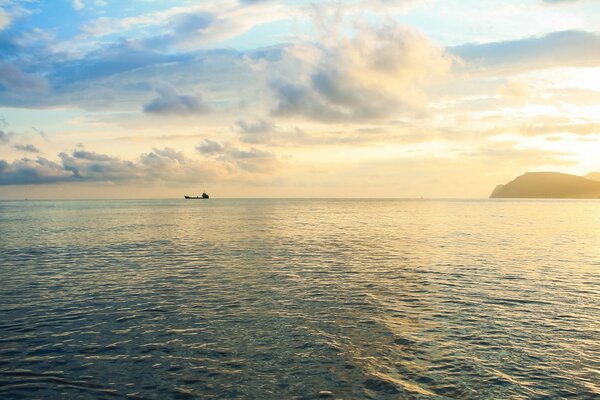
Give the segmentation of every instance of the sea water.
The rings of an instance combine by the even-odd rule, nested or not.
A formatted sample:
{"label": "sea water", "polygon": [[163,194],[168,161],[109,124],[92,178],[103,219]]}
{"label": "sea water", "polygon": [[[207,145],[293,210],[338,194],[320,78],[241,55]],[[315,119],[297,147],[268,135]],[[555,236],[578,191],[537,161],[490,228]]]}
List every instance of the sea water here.
{"label": "sea water", "polygon": [[416,398],[600,398],[600,201],[464,200],[182,200],[46,201],[0,202],[0,398],[231,398],[254,399],[370,398],[379,399]]}

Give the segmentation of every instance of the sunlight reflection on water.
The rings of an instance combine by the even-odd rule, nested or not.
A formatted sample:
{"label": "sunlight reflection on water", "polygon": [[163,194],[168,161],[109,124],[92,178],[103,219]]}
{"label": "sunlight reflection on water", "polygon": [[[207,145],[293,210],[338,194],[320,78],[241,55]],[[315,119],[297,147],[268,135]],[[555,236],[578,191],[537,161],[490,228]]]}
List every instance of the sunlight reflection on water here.
{"label": "sunlight reflection on water", "polygon": [[264,200],[154,201],[0,202],[0,397],[94,397],[311,398],[320,397],[389,399],[401,397],[510,398],[600,397],[600,350],[597,340],[600,335],[600,201],[419,201],[397,200]]}

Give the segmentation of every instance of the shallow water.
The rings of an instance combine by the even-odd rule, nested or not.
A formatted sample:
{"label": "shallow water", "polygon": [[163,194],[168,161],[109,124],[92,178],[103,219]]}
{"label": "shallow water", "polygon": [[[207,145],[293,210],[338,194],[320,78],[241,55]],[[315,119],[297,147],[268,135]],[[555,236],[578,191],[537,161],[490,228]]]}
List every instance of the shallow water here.
{"label": "shallow water", "polygon": [[126,201],[0,202],[0,398],[270,398],[503,398],[599,398],[600,385],[600,201],[232,200]]}

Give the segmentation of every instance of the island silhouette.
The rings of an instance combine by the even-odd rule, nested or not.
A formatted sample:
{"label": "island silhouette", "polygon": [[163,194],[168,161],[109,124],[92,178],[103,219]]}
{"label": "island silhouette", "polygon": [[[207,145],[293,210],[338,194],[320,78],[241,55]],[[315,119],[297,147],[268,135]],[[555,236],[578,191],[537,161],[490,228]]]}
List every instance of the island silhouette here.
{"label": "island silhouette", "polygon": [[581,176],[555,172],[527,172],[508,183],[503,185],[498,185],[491,194],[490,198],[594,198],[600,198],[600,172],[594,172],[590,173],[585,176]]}

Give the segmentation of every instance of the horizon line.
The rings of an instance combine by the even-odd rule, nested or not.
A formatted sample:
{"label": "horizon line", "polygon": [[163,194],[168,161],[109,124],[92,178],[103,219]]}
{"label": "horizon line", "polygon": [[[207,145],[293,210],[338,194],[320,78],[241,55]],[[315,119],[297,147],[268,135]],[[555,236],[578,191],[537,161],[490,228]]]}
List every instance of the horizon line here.
{"label": "horizon line", "polygon": [[[479,200],[502,201],[510,201],[517,200],[522,201],[541,200],[554,201],[558,200],[562,201],[583,200],[600,200],[593,198],[524,198],[526,197],[504,198],[476,197],[220,197],[216,198],[212,197],[209,199],[204,199],[208,202],[218,200],[393,200],[416,201],[456,201]],[[188,199],[176,197],[167,197],[163,198],[32,198],[10,199],[0,199],[0,202],[10,202],[63,201],[143,201],[176,200],[187,201]]]}

